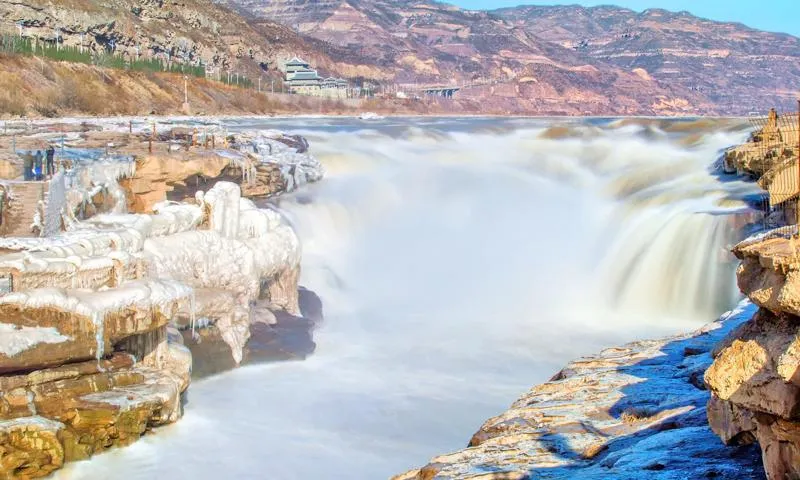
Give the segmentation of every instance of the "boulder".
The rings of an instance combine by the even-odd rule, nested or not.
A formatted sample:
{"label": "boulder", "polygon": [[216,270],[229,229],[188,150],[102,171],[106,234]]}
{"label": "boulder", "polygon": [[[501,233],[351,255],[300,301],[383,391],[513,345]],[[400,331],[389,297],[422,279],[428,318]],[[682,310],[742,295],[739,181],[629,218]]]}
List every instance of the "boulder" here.
{"label": "boulder", "polygon": [[25,418],[10,420],[0,420],[0,478],[30,478],[45,477],[63,466],[65,456],[63,445],[59,438],[64,428],[64,424],[37,416],[33,416]]}

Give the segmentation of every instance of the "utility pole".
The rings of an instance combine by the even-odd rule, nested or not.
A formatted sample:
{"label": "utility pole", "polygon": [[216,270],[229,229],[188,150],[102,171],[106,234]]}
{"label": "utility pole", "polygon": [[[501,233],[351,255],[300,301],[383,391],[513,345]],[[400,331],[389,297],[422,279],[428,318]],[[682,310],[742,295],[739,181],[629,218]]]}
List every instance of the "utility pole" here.
{"label": "utility pole", "polygon": [[188,104],[188,76],[186,75],[184,75],[184,83],[185,103]]}

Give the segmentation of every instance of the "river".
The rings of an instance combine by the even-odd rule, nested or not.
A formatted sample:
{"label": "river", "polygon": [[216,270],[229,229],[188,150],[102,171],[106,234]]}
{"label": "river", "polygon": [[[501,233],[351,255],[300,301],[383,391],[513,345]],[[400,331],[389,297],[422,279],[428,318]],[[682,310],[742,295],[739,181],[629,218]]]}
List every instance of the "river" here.
{"label": "river", "polygon": [[313,152],[328,169],[325,180],[274,202],[299,232],[304,250],[302,285],[321,297],[326,318],[315,333],[317,352],[304,362],[252,366],[191,384],[185,418],[127,447],[66,468],[57,478],[150,478],[382,479],[425,463],[434,455],[462,448],[484,420],[501,412],[532,385],[546,380],[573,358],[628,341],[688,331],[714,319],[737,301],[733,259],[725,252],[752,213],[742,199],[757,192],[755,185],[717,175],[712,168],[722,149],[746,139],[746,125],[731,121],[487,119],[393,119],[364,122],[353,118],[229,119],[230,128],[277,128],[308,137]]}

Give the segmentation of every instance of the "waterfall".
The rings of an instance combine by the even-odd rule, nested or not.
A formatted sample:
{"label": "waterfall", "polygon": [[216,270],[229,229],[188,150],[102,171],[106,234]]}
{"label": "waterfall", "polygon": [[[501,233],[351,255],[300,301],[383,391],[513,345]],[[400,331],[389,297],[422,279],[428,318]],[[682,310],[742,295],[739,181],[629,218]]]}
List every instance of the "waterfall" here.
{"label": "waterfall", "polygon": [[328,173],[325,179],[275,201],[296,229],[303,248],[301,284],[321,296],[326,318],[315,333],[316,353],[304,362],[255,366],[193,384],[185,418],[166,434],[148,437],[133,447],[66,469],[71,478],[191,476],[202,478],[246,478],[259,475],[284,479],[323,478],[361,479],[386,478],[428,461],[434,455],[460,448],[484,420],[502,411],[531,386],[548,379],[572,359],[629,341],[683,332],[713,320],[736,300],[732,260],[726,251],[752,216],[743,199],[758,187],[732,178],[720,178],[710,167],[724,148],[742,141],[748,134],[738,124],[721,121],[696,123],[668,120],[437,119],[433,118],[383,119],[366,124],[353,119],[229,119],[230,130],[279,127],[305,136]]}

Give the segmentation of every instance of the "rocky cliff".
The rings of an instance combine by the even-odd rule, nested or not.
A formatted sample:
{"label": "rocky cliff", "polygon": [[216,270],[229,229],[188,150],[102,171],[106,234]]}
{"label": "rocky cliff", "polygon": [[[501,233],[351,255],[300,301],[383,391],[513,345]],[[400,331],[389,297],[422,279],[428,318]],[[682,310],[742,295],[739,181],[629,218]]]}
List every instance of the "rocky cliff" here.
{"label": "rocky cliff", "polygon": [[526,6],[497,10],[497,14],[510,23],[546,41],[574,50],[592,61],[605,62],[663,84],[673,84],[698,93],[710,103],[722,107],[729,113],[746,114],[771,106],[783,109],[794,109],[796,68],[800,52],[800,39],[787,34],[759,31],[738,23],[719,22],[697,17],[685,11],[678,12],[652,8],[639,12],[612,6],[585,7],[571,6]]}
{"label": "rocky cliff", "polygon": [[[292,228],[273,210],[258,208],[242,191],[258,197],[282,192],[321,178],[322,168],[308,152],[304,138],[268,131],[226,135],[220,126],[205,124],[202,131],[219,134],[221,146],[213,147],[193,128],[136,121],[93,124],[25,125],[28,135],[41,141],[59,130],[65,146],[58,157],[62,170],[48,182],[51,195],[62,195],[54,216],[62,230],[48,235],[0,238],[0,450],[0,478],[44,477],[69,461],[82,460],[109,448],[128,445],[153,428],[179,420],[195,361],[205,375],[245,362],[274,357],[280,346],[281,329],[311,328],[300,319],[299,242]],[[20,201],[20,185],[34,184],[14,178],[3,180],[3,207]],[[311,315],[319,315],[319,306],[311,305]],[[100,145],[117,149],[106,153]]]}
{"label": "rocky cliff", "polygon": [[714,362],[705,375],[705,380],[713,395],[708,405],[709,419],[712,428],[727,445],[744,445],[756,442],[760,445],[766,472],[771,480],[800,478],[800,286],[798,274],[800,270],[800,253],[795,238],[768,235],[746,241],[735,248],[734,253],[743,261],[737,273],[740,290],[761,308],[749,321],[733,332],[714,352]]}

